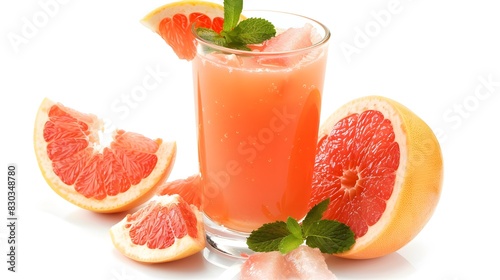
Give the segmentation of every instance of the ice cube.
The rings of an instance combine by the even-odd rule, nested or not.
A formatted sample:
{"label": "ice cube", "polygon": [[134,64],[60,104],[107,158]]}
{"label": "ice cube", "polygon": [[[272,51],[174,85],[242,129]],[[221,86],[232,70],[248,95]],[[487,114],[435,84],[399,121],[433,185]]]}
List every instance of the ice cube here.
{"label": "ice cube", "polygon": [[303,245],[285,255],[278,252],[257,253],[250,255],[242,266],[240,276],[240,280],[260,280],[267,279],[290,280],[307,280],[311,279],[320,280],[337,280],[336,276],[329,270],[322,253],[317,248],[313,248]]}
{"label": "ice cube", "polygon": [[275,252],[259,253],[255,253],[249,256],[249,257],[242,266],[241,271],[240,280],[249,280],[256,279],[261,280],[268,279],[285,280],[287,272],[286,273],[287,265],[284,256],[280,252],[274,251]]}
{"label": "ice cube", "polygon": [[329,270],[327,265],[325,261],[325,258],[318,248],[313,248],[306,246],[299,246],[298,248],[290,252],[285,256],[285,260],[290,268],[293,272],[296,279],[325,279],[333,280],[338,278]]}
{"label": "ice cube", "polygon": [[263,51],[268,52],[279,52],[295,50],[308,47],[312,45],[311,36],[313,28],[312,24],[307,23],[303,27],[297,28],[290,28],[286,30],[282,33],[268,40],[263,43]]}
{"label": "ice cube", "polygon": [[[286,52],[306,48],[313,45],[312,38],[314,27],[310,24],[306,24],[302,27],[296,28],[290,28],[276,36],[264,42],[261,49],[262,52]],[[261,58],[259,62],[264,65],[291,66],[300,61],[308,52],[300,52],[298,53],[282,54],[275,57],[271,57]]]}

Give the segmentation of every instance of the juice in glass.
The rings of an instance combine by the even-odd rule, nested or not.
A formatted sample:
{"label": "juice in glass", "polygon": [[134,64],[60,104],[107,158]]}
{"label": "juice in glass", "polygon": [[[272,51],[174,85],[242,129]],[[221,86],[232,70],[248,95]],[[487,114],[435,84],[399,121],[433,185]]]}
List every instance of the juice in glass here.
{"label": "juice in glass", "polygon": [[273,12],[261,16],[280,26],[289,27],[293,26],[302,27],[306,23],[314,25],[315,38],[312,46],[302,49],[274,53],[241,51],[215,46],[198,38],[198,52],[193,61],[193,75],[197,113],[199,161],[203,184],[203,197],[202,210],[207,220],[206,227],[208,243],[227,254],[238,254],[228,249],[222,249],[226,244],[221,244],[228,240],[234,241],[245,236],[265,223],[288,219],[289,215],[299,220],[304,217],[308,209],[319,122],[329,34],[328,29],[316,21],[295,15]]}

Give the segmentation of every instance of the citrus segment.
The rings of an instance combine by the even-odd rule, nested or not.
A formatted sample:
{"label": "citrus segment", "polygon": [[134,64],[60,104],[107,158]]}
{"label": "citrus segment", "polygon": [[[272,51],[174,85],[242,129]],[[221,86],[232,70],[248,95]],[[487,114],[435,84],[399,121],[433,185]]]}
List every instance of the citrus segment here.
{"label": "citrus segment", "polygon": [[196,207],[187,203],[179,195],[165,196],[157,196],[133,214],[128,214],[125,218],[110,229],[110,233],[114,246],[124,255],[139,262],[155,263],[172,261],[192,255],[202,250],[205,245],[205,236],[203,226],[202,215]]}
{"label": "citrus segment", "polygon": [[137,133],[118,130],[113,133],[111,145],[102,145],[100,133],[103,129],[103,123],[95,115],[80,113],[59,103],[55,103],[49,99],[45,99],[40,106],[36,119],[34,136],[35,150],[40,169],[47,182],[56,193],[74,204],[86,209],[98,212],[116,212],[130,209],[144,202],[153,196],[158,185],[166,179],[171,169],[175,158],[176,146],[173,142],[164,142],[160,139],[153,140]]}
{"label": "citrus segment", "polygon": [[320,128],[313,183],[311,206],[329,197],[331,202],[323,217],[346,223],[355,232],[356,242],[352,249],[339,255],[348,258],[374,258],[394,252],[406,244],[418,234],[430,218],[438,202],[441,191],[443,166],[440,146],[434,134],[425,122],[403,105],[384,97],[372,96],[356,99],[343,106],[329,117]]}
{"label": "citrus segment", "polygon": [[141,20],[144,25],[161,36],[165,41],[172,48],[179,58],[189,60],[194,58],[196,50],[195,38],[191,31],[193,24],[197,27],[203,27],[211,29],[219,33],[222,30],[224,13],[223,6],[215,3],[203,1],[180,1],[164,5],[152,11]]}
{"label": "citrus segment", "polygon": [[167,182],[161,185],[158,190],[157,195],[170,195],[177,194],[181,196],[187,203],[197,206],[199,210],[201,206],[202,183],[201,179],[200,174],[194,174],[185,179],[179,179],[172,181]]}

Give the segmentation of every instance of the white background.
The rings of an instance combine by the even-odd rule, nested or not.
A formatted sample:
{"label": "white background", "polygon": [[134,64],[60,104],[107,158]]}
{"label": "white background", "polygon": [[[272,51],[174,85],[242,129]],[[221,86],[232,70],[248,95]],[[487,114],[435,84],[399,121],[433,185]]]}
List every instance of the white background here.
{"label": "white background", "polygon": [[[170,179],[184,178],[197,171],[196,146],[190,63],[179,60],[160,38],[140,24],[139,20],[152,9],[165,3],[159,0],[127,1],[30,0],[26,1],[2,1],[0,5],[0,57],[1,171],[5,183],[7,164],[16,163],[18,170],[18,253],[17,274],[7,272],[6,258],[8,230],[6,226],[6,183],[0,184],[0,212],[5,222],[0,227],[0,279],[32,279],[36,278],[130,280],[163,279],[217,279],[223,270],[206,263],[201,254],[173,263],[154,265],[139,264],[122,256],[114,249],[108,234],[109,227],[121,219],[124,214],[100,215],[77,208],[56,195],[44,181],[37,165],[33,148],[33,127],[37,108],[45,96],[84,112],[93,113],[107,119],[111,126],[142,133],[149,137],[178,141],[178,157]],[[244,4],[247,9],[278,9],[298,13],[318,19],[331,28],[332,35],[322,114],[322,120],[344,103],[358,97],[375,94],[387,96],[407,106],[427,122],[439,137],[444,157],[445,177],[441,199],[433,217],[421,233],[409,244],[394,254],[374,260],[356,261],[329,259],[330,266],[340,279],[438,279],[442,280],[491,279],[498,277],[500,243],[498,226],[500,210],[498,177],[500,152],[498,132],[500,117],[500,5],[493,1],[372,0],[368,1],[288,1],[254,0]],[[144,78],[153,72],[157,73],[157,87],[140,96],[134,93]],[[48,11],[44,3],[56,3]],[[132,101],[128,106],[124,101],[127,97]]]}

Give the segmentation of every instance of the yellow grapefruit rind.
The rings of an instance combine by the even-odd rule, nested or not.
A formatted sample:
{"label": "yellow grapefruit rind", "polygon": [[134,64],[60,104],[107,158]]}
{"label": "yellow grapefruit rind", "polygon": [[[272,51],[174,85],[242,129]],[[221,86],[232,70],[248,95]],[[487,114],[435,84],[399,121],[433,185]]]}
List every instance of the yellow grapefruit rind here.
{"label": "yellow grapefruit rind", "polygon": [[396,140],[400,144],[400,162],[393,192],[386,205],[386,210],[378,222],[370,228],[364,236],[357,239],[353,247],[348,251],[336,255],[340,257],[355,259],[367,259],[379,257],[395,252],[413,239],[423,228],[431,217],[437,205],[441,193],[443,177],[443,165],[441,149],[438,140],[430,128],[424,121],[402,104],[388,98],[379,96],[368,96],[353,100],[340,108],[326,120],[319,130],[319,139],[329,134],[336,123],[343,118],[355,113],[361,113],[367,110],[375,110],[379,111],[392,122]]}
{"label": "yellow grapefruit rind", "polygon": [[200,13],[204,14],[208,16],[212,19],[216,17],[224,17],[224,9],[222,5],[216,3],[205,1],[186,0],[171,3],[161,6],[153,10],[144,17],[140,22],[154,32],[159,33],[159,24],[163,19],[167,17],[171,17],[176,14],[181,14],[188,15],[194,12]]}
{"label": "yellow grapefruit rind", "polygon": [[[46,97],[40,105],[35,122],[34,137],[34,146],[38,164],[44,178],[48,184],[58,195],[77,206],[94,212],[103,213],[112,213],[125,211],[136,207],[145,202],[155,195],[157,189],[168,177],[174,165],[176,154],[176,142],[162,142],[157,152],[158,161],[155,167],[148,177],[144,178],[136,185],[132,185],[126,192],[113,196],[107,196],[104,200],[99,200],[92,198],[87,198],[75,190],[73,186],[66,185],[54,172],[52,167],[52,163],[47,154],[47,143],[44,139],[43,134],[44,126],[48,119],[48,113],[51,107],[56,104]],[[94,128],[102,128],[103,126],[101,121],[95,118]]]}
{"label": "yellow grapefruit rind", "polygon": [[[178,260],[192,255],[202,250],[205,246],[206,239],[204,231],[204,227],[202,215],[196,206],[190,204],[191,210],[196,214],[198,238],[194,239],[187,235],[180,239],[177,239],[173,245],[165,249],[151,249],[144,245],[139,245],[132,243],[129,233],[131,228],[125,228],[127,217],[111,227],[109,232],[113,243],[116,249],[125,256],[138,262],[151,263],[160,263]],[[163,196],[155,196],[152,201],[165,205],[177,202],[180,196],[176,195],[165,195]]]}

